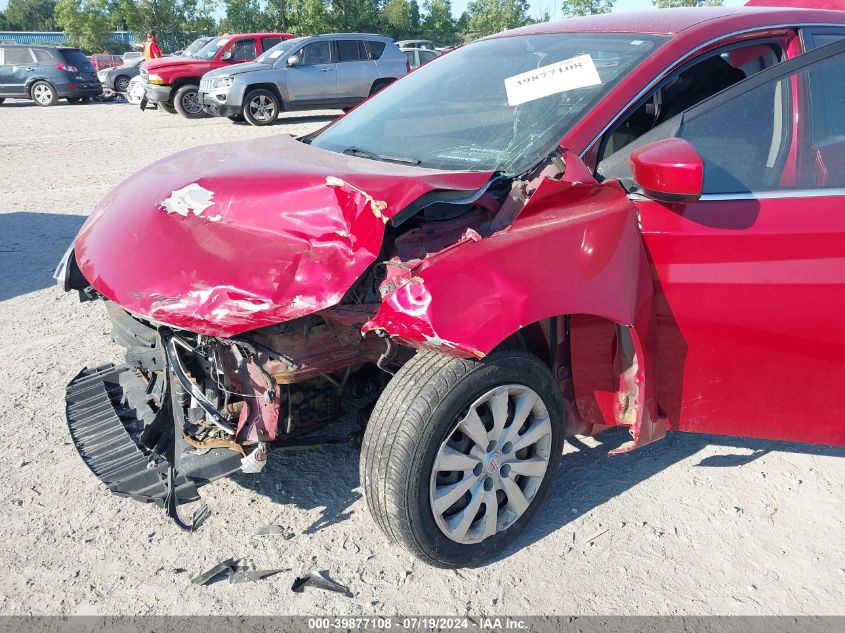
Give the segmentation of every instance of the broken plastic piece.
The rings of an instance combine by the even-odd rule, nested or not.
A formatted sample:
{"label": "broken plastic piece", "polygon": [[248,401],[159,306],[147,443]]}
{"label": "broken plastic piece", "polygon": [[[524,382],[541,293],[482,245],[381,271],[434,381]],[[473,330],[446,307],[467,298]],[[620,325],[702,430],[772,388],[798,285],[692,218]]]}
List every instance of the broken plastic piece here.
{"label": "broken plastic piece", "polygon": [[262,443],[259,443],[259,446],[249,454],[241,460],[242,467],[241,468],[242,472],[249,474],[259,473],[263,469],[267,462],[268,453]]}
{"label": "broken plastic piece", "polygon": [[290,571],[290,568],[274,568],[276,569],[254,570],[239,570],[235,571],[229,575],[229,584],[236,584],[255,581],[283,572]]}
{"label": "broken plastic piece", "polygon": [[306,576],[297,578],[294,582],[291,588],[293,592],[302,593],[308,584],[316,588],[340,593],[350,598],[354,596],[349,588],[336,582],[329,577],[328,571],[312,571]]}
{"label": "broken plastic piece", "polygon": [[219,563],[202,574],[192,579],[192,584],[205,586],[213,579],[219,575],[224,573],[228,576],[234,573],[237,566],[237,561],[231,558]]}

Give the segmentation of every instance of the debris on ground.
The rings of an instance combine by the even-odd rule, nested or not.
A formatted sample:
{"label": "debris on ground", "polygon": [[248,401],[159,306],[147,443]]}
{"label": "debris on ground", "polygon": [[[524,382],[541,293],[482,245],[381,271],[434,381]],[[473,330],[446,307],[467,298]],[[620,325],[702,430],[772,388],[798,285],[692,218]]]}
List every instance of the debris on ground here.
{"label": "debris on ground", "polygon": [[237,560],[230,558],[217,564],[202,574],[192,579],[192,584],[201,585],[203,586],[208,584],[216,577],[221,574],[228,576],[235,572],[237,565]]}
{"label": "debris on ground", "polygon": [[253,533],[254,535],[265,536],[281,536],[287,540],[289,540],[295,537],[295,532],[289,529],[286,529],[281,526],[274,524],[267,524],[256,529]]}
{"label": "debris on ground", "polygon": [[254,570],[239,570],[232,573],[229,577],[229,584],[235,584],[260,580],[276,574],[292,570],[289,568],[274,568],[276,569]]}
{"label": "debris on ground", "polygon": [[605,528],[595,533],[586,539],[585,543],[590,543],[597,538],[602,535],[609,531],[609,528]]}
{"label": "debris on ground", "polygon": [[329,577],[328,571],[312,571],[307,575],[296,578],[291,588],[293,592],[302,593],[305,587],[309,585],[324,590],[340,593],[350,598],[353,597],[351,590],[347,587],[336,582]]}

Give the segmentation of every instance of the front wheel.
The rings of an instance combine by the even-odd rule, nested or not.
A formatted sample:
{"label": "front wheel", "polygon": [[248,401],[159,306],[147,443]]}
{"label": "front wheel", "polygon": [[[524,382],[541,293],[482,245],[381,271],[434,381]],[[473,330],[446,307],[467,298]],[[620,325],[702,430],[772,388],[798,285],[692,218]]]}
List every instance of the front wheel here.
{"label": "front wheel", "polygon": [[462,360],[430,352],[420,352],[400,369],[380,397],[364,435],[360,475],[371,514],[387,536],[426,562],[443,568],[479,565],[504,550],[530,522],[555,477],[562,450],[564,417],[561,392],[550,371],[536,356],[516,349],[497,351],[482,360]]}
{"label": "front wheel", "polygon": [[256,89],[247,94],[244,101],[243,112],[243,116],[249,123],[255,126],[263,126],[272,124],[278,118],[280,110],[280,101],[273,92],[265,89]]}
{"label": "front wheel", "polygon": [[177,112],[187,119],[196,119],[204,117],[204,111],[200,103],[199,98],[198,85],[186,84],[177,89],[173,99],[173,104]]}
{"label": "front wheel", "polygon": [[177,112],[176,108],[172,105],[165,102],[161,102],[157,104],[161,110],[166,113],[171,114],[176,114]]}

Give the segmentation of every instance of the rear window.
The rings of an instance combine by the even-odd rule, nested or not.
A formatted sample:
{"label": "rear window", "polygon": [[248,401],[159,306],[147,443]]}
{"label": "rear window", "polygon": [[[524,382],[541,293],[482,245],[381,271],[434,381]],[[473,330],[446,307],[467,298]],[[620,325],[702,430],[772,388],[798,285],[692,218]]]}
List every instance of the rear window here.
{"label": "rear window", "polygon": [[50,63],[54,61],[51,52],[45,49],[30,49],[39,63]]}
{"label": "rear window", "polygon": [[382,55],[384,51],[385,47],[385,43],[381,41],[377,41],[367,40],[366,43],[369,53],[369,58],[374,60],[378,60]]}
{"label": "rear window", "polygon": [[78,49],[60,49],[58,52],[68,65],[73,66],[83,71],[92,71],[93,67],[89,59]]}
{"label": "rear window", "polygon": [[361,57],[357,40],[337,40],[336,43],[338,54],[338,62],[360,61]]}
{"label": "rear window", "polygon": [[6,65],[23,65],[32,63],[32,57],[30,56],[29,49],[21,47],[4,47],[3,64]]}
{"label": "rear window", "polygon": [[271,48],[281,42],[281,37],[265,37],[261,39],[262,49],[265,51]]}

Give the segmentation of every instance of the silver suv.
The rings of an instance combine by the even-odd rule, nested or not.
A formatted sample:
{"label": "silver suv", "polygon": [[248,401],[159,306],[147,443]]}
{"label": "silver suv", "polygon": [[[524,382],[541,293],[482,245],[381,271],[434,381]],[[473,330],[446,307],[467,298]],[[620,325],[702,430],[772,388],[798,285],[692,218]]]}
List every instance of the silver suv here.
{"label": "silver suv", "polygon": [[354,33],[320,35],[287,40],[267,50],[253,62],[214,70],[205,74],[201,79],[199,98],[206,112],[213,116],[226,116],[233,120],[245,120],[256,126],[272,124],[282,111],[335,108],[349,109],[409,71],[408,60],[391,39],[380,35]]}

